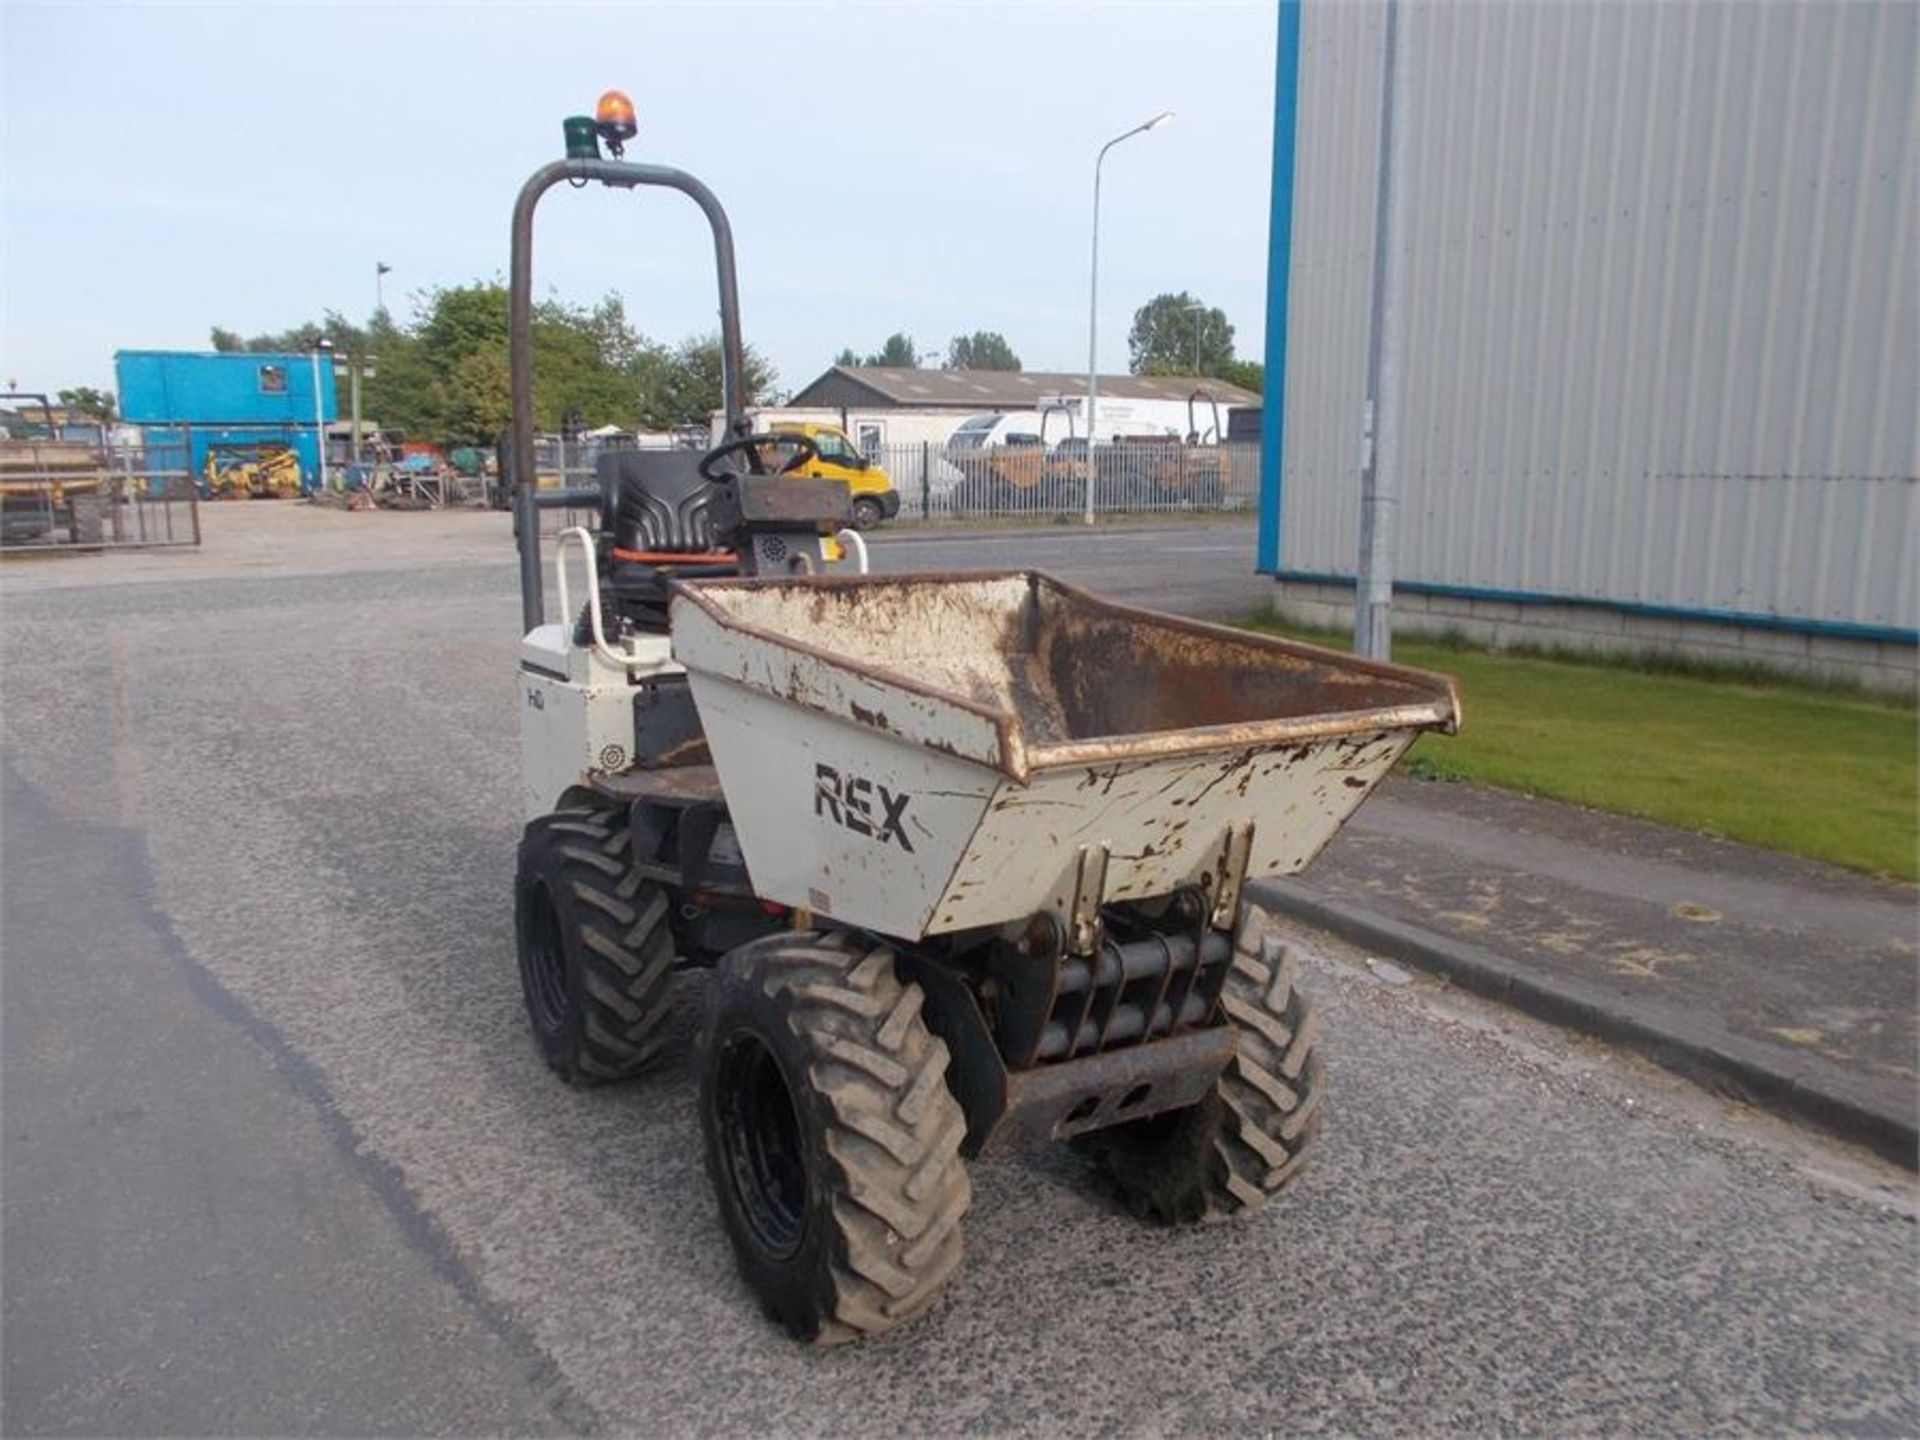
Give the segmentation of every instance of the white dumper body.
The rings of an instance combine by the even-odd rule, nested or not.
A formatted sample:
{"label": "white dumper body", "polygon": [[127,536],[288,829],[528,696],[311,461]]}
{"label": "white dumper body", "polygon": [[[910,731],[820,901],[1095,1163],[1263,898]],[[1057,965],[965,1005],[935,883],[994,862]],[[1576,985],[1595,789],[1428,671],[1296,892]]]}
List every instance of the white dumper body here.
{"label": "white dumper body", "polygon": [[1455,729],[1459,703],[1447,678],[1263,636],[1112,604],[1035,572],[980,575],[706,581],[678,587],[670,623],[675,658],[686,670],[756,895],[851,926],[907,940],[995,925],[1050,911],[1070,925],[1077,906],[1167,895],[1192,884],[1214,894],[1224,879],[1290,873],[1307,864],[1422,731]]}

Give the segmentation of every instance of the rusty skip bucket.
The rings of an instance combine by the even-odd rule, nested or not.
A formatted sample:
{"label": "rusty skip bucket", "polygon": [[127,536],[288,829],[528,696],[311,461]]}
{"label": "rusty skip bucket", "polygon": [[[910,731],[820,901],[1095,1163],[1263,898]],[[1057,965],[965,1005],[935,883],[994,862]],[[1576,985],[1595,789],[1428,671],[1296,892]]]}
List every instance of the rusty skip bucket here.
{"label": "rusty skip bucket", "polygon": [[1423,730],[1454,731],[1460,712],[1452,681],[1438,675],[1108,602],[1037,572],[931,576],[710,580],[676,584],[670,621],[675,657],[686,669],[756,894],[858,927],[906,939],[1070,911],[1085,853],[1102,850],[1104,900],[1146,899],[1213,882],[1241,847],[1248,877],[1296,872],[1310,861]]}

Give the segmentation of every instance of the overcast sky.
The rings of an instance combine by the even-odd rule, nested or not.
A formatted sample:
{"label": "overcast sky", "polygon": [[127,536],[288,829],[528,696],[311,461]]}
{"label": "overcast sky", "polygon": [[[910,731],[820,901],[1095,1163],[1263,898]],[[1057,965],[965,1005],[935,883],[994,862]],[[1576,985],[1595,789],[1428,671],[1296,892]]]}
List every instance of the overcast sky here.
{"label": "overcast sky", "polygon": [[[505,274],[510,203],[524,176],[560,151],[560,120],[614,85],[634,96],[642,133],[628,157],[678,165],[707,180],[731,212],[738,245],[745,331],[793,389],[815,377],[842,345],[871,349],[899,328],[930,350],[973,328],[1003,331],[1030,370],[1085,366],[1091,170],[1103,141],[1165,108],[1178,120],[1116,149],[1107,159],[1102,221],[1101,366],[1124,370],[1131,311],[1155,292],[1188,289],[1227,310],[1241,356],[1261,356],[1275,26],[1270,0],[1228,5],[656,5],[100,5],[0,0],[4,289],[0,294],[0,376],[29,389],[111,384],[115,348],[206,348],[211,324],[250,333],[287,328],[330,307],[361,320],[373,309],[375,260],[388,261],[387,304],[404,316],[418,290]],[[536,281],[572,300],[618,290],[641,330],[665,341],[714,326],[710,260],[699,212],[678,196],[595,191],[551,195],[541,214]]]}

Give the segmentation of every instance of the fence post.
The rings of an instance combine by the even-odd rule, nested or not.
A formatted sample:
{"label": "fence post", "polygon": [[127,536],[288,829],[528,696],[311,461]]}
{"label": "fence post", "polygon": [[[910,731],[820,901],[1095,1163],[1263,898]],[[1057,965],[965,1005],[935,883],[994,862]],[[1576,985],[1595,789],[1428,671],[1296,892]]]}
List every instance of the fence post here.
{"label": "fence post", "polygon": [[930,488],[931,482],[931,440],[923,440],[921,486],[922,520],[931,520]]}
{"label": "fence post", "polygon": [[[201,546],[203,539],[200,518],[197,476],[192,463],[193,448],[191,426],[182,426],[183,456],[182,460],[194,545]],[[167,511],[170,540],[172,536],[171,526],[172,522],[171,506]]]}
{"label": "fence post", "polygon": [[122,475],[114,475],[114,451],[103,421],[102,469],[105,485],[111,496],[108,507],[110,529],[114,543],[122,543],[125,539],[125,521],[121,502],[134,505],[131,452],[122,451],[120,455]]}

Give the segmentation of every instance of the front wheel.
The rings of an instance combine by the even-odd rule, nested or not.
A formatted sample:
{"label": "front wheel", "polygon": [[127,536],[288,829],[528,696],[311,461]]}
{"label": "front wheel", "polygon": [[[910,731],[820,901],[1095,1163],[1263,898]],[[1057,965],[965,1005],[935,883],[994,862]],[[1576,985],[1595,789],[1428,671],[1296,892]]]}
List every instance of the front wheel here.
{"label": "front wheel", "polygon": [[872,530],[881,524],[885,517],[884,509],[879,501],[871,497],[863,496],[855,499],[852,504],[851,513],[854,528],[861,531]]}
{"label": "front wheel", "polygon": [[1236,1054],[1210,1092],[1196,1105],[1088,1134],[1080,1144],[1098,1160],[1122,1198],[1139,1217],[1162,1225],[1224,1219],[1259,1208],[1298,1177],[1317,1130],[1322,1087],[1317,1015],[1297,986],[1295,953],[1273,937],[1252,935],[1250,922],[1243,921],[1220,1002],[1235,1035]]}
{"label": "front wheel", "polygon": [[965,1119],[944,1081],[949,1052],[921,1020],[922,991],[898,978],[890,951],[846,935],[796,932],[755,941],[727,953],[714,972],[701,1044],[701,1111],[707,1167],[741,1271],[768,1315],[797,1338],[825,1346],[884,1331],[924,1313],[935,1301],[962,1257],[961,1221],[971,1198],[960,1150]]}
{"label": "front wheel", "polygon": [[522,838],[516,887],[516,937],[520,977],[529,1020],[544,1058],[570,1084],[619,1080],[635,1074],[657,1056],[667,1040],[674,949],[669,898],[660,886],[641,877],[632,865],[626,816],[604,808],[562,809],[528,824]]}

